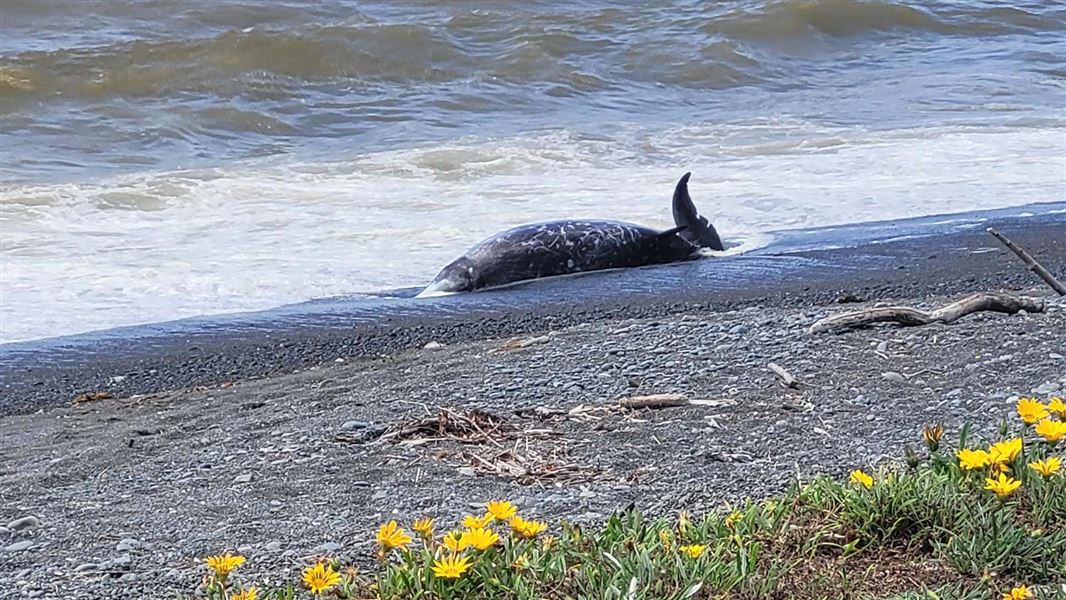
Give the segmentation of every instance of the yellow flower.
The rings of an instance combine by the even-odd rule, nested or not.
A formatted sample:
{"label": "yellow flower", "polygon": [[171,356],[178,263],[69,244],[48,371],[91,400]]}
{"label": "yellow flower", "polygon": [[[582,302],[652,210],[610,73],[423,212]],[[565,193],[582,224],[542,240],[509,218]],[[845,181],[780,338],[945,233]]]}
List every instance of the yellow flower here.
{"label": "yellow flower", "polygon": [[427,517],[416,520],[412,525],[412,530],[416,532],[421,537],[427,540],[433,537],[434,531],[434,522],[432,518]]}
{"label": "yellow flower", "polygon": [[258,590],[254,587],[251,587],[244,590],[229,596],[229,600],[256,600]]}
{"label": "yellow flower", "polygon": [[1062,460],[1058,457],[1050,457],[1046,459],[1030,462],[1028,466],[1033,470],[1039,473],[1045,477],[1049,477],[1060,470],[1062,466]]}
{"label": "yellow flower", "polygon": [[402,549],[413,541],[411,537],[393,520],[381,526],[376,535],[376,540],[381,547],[386,550],[397,548]]}
{"label": "yellow flower", "polygon": [[516,508],[510,501],[489,501],[486,506],[487,513],[486,516],[490,516],[497,521],[503,522],[515,516],[517,512]]}
{"label": "yellow flower", "polygon": [[1065,403],[1061,397],[1053,397],[1048,401],[1047,407],[1050,412],[1057,414],[1059,418],[1066,419],[1066,401]]}
{"label": "yellow flower", "polygon": [[1000,442],[992,445],[988,450],[990,464],[1004,464],[1012,462],[1021,452],[1023,447],[1023,443],[1021,438],[1013,438],[1013,439]]}
{"label": "yellow flower", "polygon": [[527,554],[522,554],[518,556],[512,564],[513,568],[519,570],[523,570],[529,568],[529,560]]}
{"label": "yellow flower", "polygon": [[1050,443],[1055,443],[1066,437],[1066,422],[1057,421],[1057,420],[1046,419],[1041,421],[1035,426],[1034,431]]}
{"label": "yellow flower", "polygon": [[742,513],[737,510],[734,510],[725,518],[724,523],[725,527],[732,528],[735,524],[741,520],[743,516]]}
{"label": "yellow flower", "polygon": [[690,529],[691,525],[691,519],[688,511],[683,510],[678,513],[678,530],[680,534],[684,535]]}
{"label": "yellow flower", "polygon": [[1048,407],[1036,399],[1023,397],[1018,400],[1017,407],[1017,411],[1022,421],[1028,424],[1034,423],[1048,416]]}
{"label": "yellow flower", "polygon": [[542,540],[542,547],[544,551],[548,551],[552,549],[557,539],[553,536],[545,536]]}
{"label": "yellow flower", "polygon": [[670,551],[673,547],[672,538],[668,530],[660,530],[658,533],[659,539],[665,550]]}
{"label": "yellow flower", "polygon": [[435,577],[445,579],[456,579],[462,576],[470,567],[469,558],[466,556],[451,555],[442,557],[434,561],[432,568],[433,573]]}
{"label": "yellow flower", "polygon": [[476,528],[465,531],[461,534],[460,545],[464,547],[473,547],[480,551],[483,551],[495,545],[500,539],[498,534],[486,528]]}
{"label": "yellow flower", "polygon": [[1021,481],[1014,479],[1001,473],[997,479],[986,478],[986,482],[985,489],[993,492],[998,496],[1002,498],[1011,494],[1021,486]]}
{"label": "yellow flower", "polygon": [[539,521],[526,520],[516,516],[509,521],[510,527],[513,533],[522,538],[527,539],[532,539],[547,529],[547,524]]}
{"label": "yellow flower", "polygon": [[959,450],[957,454],[960,466],[963,470],[976,470],[987,466],[990,461],[990,457],[989,453],[983,450],[973,450],[964,448]]}
{"label": "yellow flower", "polygon": [[465,515],[462,520],[462,525],[469,529],[475,529],[484,528],[491,524],[494,520],[494,518],[491,514],[487,514],[480,517],[476,517],[472,515]]}
{"label": "yellow flower", "polygon": [[246,561],[245,557],[238,555],[236,556],[228,554],[222,555],[208,556],[205,560],[207,566],[215,572],[217,576],[224,578],[237,567],[241,565]]}
{"label": "yellow flower", "polygon": [[319,594],[339,584],[340,582],[340,575],[334,570],[332,566],[323,562],[319,562],[313,566],[306,568],[303,572],[303,581],[313,594]]}
{"label": "yellow flower", "polygon": [[851,472],[850,477],[851,482],[862,485],[867,488],[871,488],[874,482],[873,477],[861,470],[855,470]]}
{"label": "yellow flower", "polygon": [[459,552],[466,548],[464,541],[459,531],[454,531],[454,530],[446,534],[442,539],[442,545],[453,552]]}
{"label": "yellow flower", "polygon": [[1014,588],[1008,593],[1004,593],[1002,596],[1002,600],[1025,600],[1034,596],[1027,586],[1022,585]]}
{"label": "yellow flower", "polygon": [[690,558],[695,559],[699,558],[704,552],[707,546],[694,544],[692,545],[679,546],[679,551],[689,556]]}
{"label": "yellow flower", "polygon": [[927,447],[931,452],[935,452],[939,448],[939,444],[944,432],[944,428],[940,423],[935,423],[932,425],[927,425],[923,427],[922,436]]}

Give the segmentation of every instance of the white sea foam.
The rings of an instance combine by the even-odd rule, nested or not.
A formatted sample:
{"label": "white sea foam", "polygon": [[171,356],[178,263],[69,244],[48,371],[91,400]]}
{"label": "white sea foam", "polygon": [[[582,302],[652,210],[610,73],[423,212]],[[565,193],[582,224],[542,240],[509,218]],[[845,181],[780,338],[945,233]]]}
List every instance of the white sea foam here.
{"label": "white sea foam", "polygon": [[148,174],[91,182],[38,186],[5,185],[2,189],[0,340],[13,341],[200,314],[258,309],[311,298],[429,283],[437,270],[487,235],[522,223],[562,218],[611,218],[665,228],[671,226],[670,198],[674,182],[686,171],[693,171],[690,189],[696,204],[726,238],[743,242],[729,254],[764,244],[766,231],[995,208],[1063,198],[1066,191],[1066,143],[1060,119],[1050,126],[1009,128],[952,126],[881,131],[855,127],[826,128],[791,120],[689,126],[663,130],[619,127],[610,135],[590,139],[563,130],[506,139],[468,140],[369,154],[331,163],[293,163],[291,157],[203,170]]}

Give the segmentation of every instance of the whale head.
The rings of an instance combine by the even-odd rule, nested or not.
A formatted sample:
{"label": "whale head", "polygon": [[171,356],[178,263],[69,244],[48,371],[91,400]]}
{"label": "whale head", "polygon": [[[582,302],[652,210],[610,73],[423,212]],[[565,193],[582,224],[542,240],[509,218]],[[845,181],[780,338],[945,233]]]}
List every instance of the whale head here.
{"label": "whale head", "polygon": [[454,261],[442,269],[430,285],[416,296],[420,298],[446,295],[456,293],[473,291],[476,287],[476,273],[473,263],[465,256]]}

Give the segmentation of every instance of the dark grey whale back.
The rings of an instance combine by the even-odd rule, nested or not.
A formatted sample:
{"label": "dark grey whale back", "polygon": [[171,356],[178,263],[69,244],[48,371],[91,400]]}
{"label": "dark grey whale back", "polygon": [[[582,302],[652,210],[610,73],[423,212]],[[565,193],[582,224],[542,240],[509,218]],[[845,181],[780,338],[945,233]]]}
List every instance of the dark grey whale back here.
{"label": "dark grey whale back", "polygon": [[721,250],[723,246],[715,229],[697,211],[687,191],[687,184],[690,174],[686,173],[676,185],[673,201],[673,214],[677,227],[663,232],[635,224],[606,220],[563,220],[520,226],[500,233],[474,246],[463,256],[446,266],[420,295],[478,290],[526,280],[599,270],[669,263],[695,258],[701,246]]}

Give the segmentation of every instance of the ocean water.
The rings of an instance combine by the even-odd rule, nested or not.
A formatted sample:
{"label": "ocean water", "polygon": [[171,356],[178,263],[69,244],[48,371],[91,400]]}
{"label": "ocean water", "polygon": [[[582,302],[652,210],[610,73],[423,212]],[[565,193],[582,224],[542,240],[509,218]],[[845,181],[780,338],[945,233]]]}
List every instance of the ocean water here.
{"label": "ocean water", "polygon": [[668,227],[672,184],[688,170],[695,203],[727,239],[754,248],[776,230],[1004,207],[1066,198],[1066,2],[892,1],[875,0],[664,2],[648,8],[603,0],[555,2],[226,2],[7,0],[0,5],[0,340],[9,342],[196,315],[259,309],[294,301],[426,284],[445,263],[488,235],[517,224],[558,218],[603,217]]}

